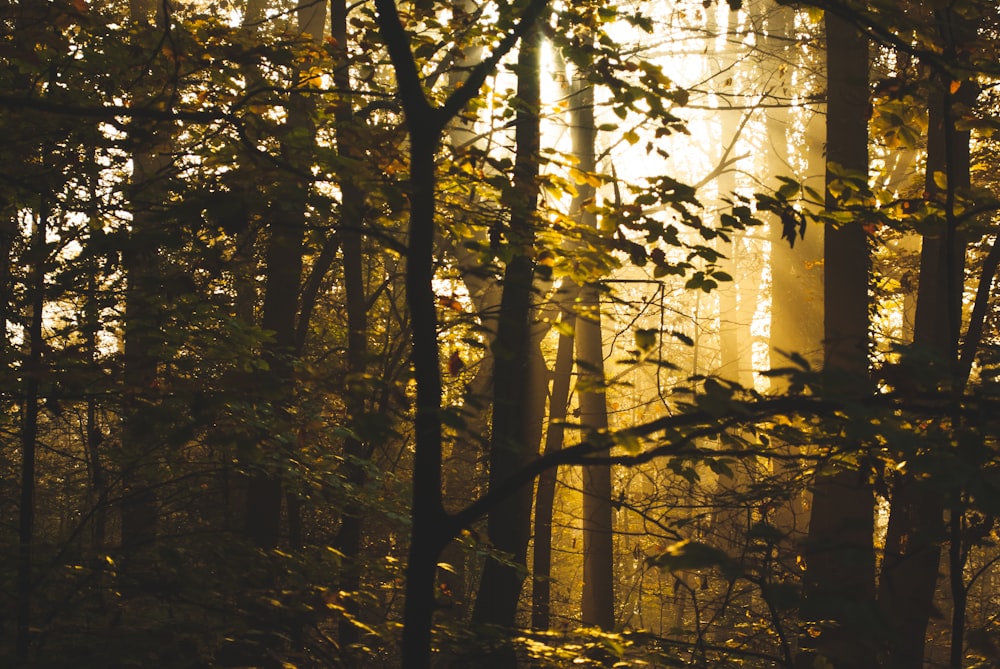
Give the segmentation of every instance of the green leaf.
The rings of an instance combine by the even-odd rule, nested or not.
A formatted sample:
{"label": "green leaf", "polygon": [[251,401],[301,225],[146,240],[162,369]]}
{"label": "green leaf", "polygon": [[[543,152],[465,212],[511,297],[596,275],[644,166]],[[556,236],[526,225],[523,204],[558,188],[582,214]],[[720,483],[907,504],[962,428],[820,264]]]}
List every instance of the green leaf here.
{"label": "green leaf", "polygon": [[575,337],[575,329],[574,324],[561,320],[554,323],[552,327],[562,336],[571,337]]}
{"label": "green leaf", "polygon": [[673,329],[670,333],[671,336],[677,339],[683,343],[688,346],[694,346],[694,340],[689,336],[681,332],[674,330]]}
{"label": "green leaf", "polygon": [[670,546],[661,554],[646,558],[647,566],[654,566],[666,571],[672,571],[694,570],[729,565],[731,561],[727,554],[723,551],[707,544],[690,540],[684,540]]}
{"label": "green leaf", "polygon": [[800,188],[799,184],[787,178],[782,178],[783,183],[778,189],[777,193],[780,198],[787,200],[791,199],[798,195]]}
{"label": "green leaf", "polygon": [[636,347],[643,351],[647,351],[653,348],[656,344],[657,340],[658,330],[654,329],[649,329],[642,328],[635,330],[634,334]]}
{"label": "green leaf", "polygon": [[734,479],[735,476],[733,471],[726,461],[711,458],[705,461],[710,470],[717,475],[730,479]]}

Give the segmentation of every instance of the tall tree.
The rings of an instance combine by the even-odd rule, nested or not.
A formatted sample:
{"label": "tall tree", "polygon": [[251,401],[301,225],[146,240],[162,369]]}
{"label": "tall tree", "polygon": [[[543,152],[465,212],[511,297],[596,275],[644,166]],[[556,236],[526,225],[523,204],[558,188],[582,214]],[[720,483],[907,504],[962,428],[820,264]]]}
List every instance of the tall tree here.
{"label": "tall tree", "polygon": [[21,452],[21,488],[19,508],[18,560],[16,610],[17,626],[16,655],[18,662],[28,667],[31,632],[31,618],[34,572],[36,465],[38,447],[40,396],[40,383],[43,376],[43,311],[45,303],[45,282],[48,254],[46,246],[46,237],[50,212],[49,194],[43,193],[31,224],[30,263],[28,290],[30,297],[30,318],[27,330],[27,353],[23,376],[23,408],[20,440]]}
{"label": "tall tree", "polygon": [[[261,321],[264,330],[273,333],[273,339],[266,344],[264,354],[269,369],[260,375],[261,390],[274,399],[280,431],[292,431],[289,407],[295,394],[294,380],[296,325],[299,310],[305,236],[309,216],[307,202],[311,181],[308,177],[315,131],[312,115],[315,102],[311,95],[293,91],[288,99],[287,118],[281,133],[282,157],[294,173],[285,175],[275,189],[268,207],[269,236],[265,253],[266,272]],[[248,482],[245,524],[247,536],[259,548],[274,548],[279,542],[281,531],[282,480],[279,467],[265,465],[263,469],[255,473]],[[306,1],[295,6],[299,32],[315,44],[322,43],[326,22],[326,3]],[[281,443],[295,443],[293,439],[272,439],[262,434],[262,450],[283,448]],[[304,81],[314,75],[296,67],[293,76]],[[264,462],[272,461],[273,456],[264,457]],[[302,86],[302,81],[296,81],[294,87]]]}
{"label": "tall tree", "polygon": [[[818,471],[812,490],[812,505],[808,536],[804,549],[806,564],[804,618],[819,634],[802,636],[804,666],[821,657],[838,669],[858,669],[876,666],[871,624],[875,597],[874,520],[874,496],[864,459],[852,454],[859,445],[848,442],[837,447],[843,456],[830,460]],[[824,332],[826,391],[860,399],[868,389],[869,269],[868,239],[861,220],[854,218],[826,228],[824,239],[825,301]],[[827,183],[831,185],[848,169],[854,177],[854,193],[865,193],[868,168],[868,41],[855,26],[829,12],[826,16],[827,72]],[[827,188],[827,210],[837,211],[842,200]]]}
{"label": "tall tree", "polygon": [[[433,288],[434,266],[435,211],[437,184],[435,157],[446,125],[473,98],[499,62],[537,22],[548,4],[542,0],[534,0],[525,5],[489,55],[472,67],[466,80],[438,106],[429,102],[399,10],[393,0],[377,0],[378,24],[396,75],[397,96],[403,108],[409,141],[409,222],[406,275],[407,300],[412,320],[412,353],[416,398],[414,422],[415,438],[411,542],[406,574],[406,598],[402,647],[403,667],[429,667],[434,605],[434,580],[439,554],[460,529],[445,511],[442,500],[442,468],[441,375],[437,335],[436,299]],[[519,276],[534,263],[520,248],[523,258],[518,264]],[[510,307],[530,308],[530,283],[516,287],[529,294],[529,305],[517,301]],[[526,193],[515,193],[514,202],[527,202]],[[532,192],[537,184],[525,184]],[[526,512],[530,514],[530,490]],[[510,341],[520,343],[520,335]],[[516,229],[519,236],[527,231]],[[527,213],[512,211],[512,215]]]}
{"label": "tall tree", "polygon": [[[508,192],[509,222],[502,233],[511,253],[504,272],[503,287],[496,335],[492,345],[494,359],[493,408],[489,454],[489,486],[495,489],[528,463],[538,450],[538,443],[530,424],[531,404],[531,329],[538,188],[540,132],[540,54],[543,32],[536,24],[526,32],[520,43],[517,60],[517,111],[515,119],[516,152],[512,184]],[[488,514],[487,529],[492,547],[508,556],[502,559],[487,557],[473,613],[473,621],[508,627],[514,626],[524,571],[515,565],[525,565],[530,534],[532,491],[531,486],[522,486],[518,491],[498,503]]]}
{"label": "tall tree", "polygon": [[[942,211],[922,238],[917,302],[913,336],[913,360],[904,360],[903,364],[924,368],[909,378],[926,392],[943,391],[957,399],[964,391],[966,378],[960,369],[959,352],[967,240],[965,231],[959,227],[955,197],[970,186],[970,134],[957,128],[957,116],[970,110],[979,92],[976,81],[940,70],[930,84],[925,190],[931,200],[940,203]],[[888,641],[889,665],[895,669],[919,669],[924,663],[928,623],[933,613],[942,546],[945,540],[945,497],[955,493],[912,471],[901,471],[894,481],[879,587],[879,602],[891,632]],[[952,9],[936,10],[933,21],[944,52],[953,60],[976,36],[975,22]],[[959,600],[953,602],[957,618],[961,618],[963,566],[952,564],[953,575],[957,569],[959,582],[952,585]],[[963,623],[952,627],[953,650],[957,648],[960,666]],[[941,418],[957,429],[964,420],[953,410]],[[950,523],[961,524],[959,500],[953,499]],[[950,550],[961,551],[961,532],[951,535]],[[912,452],[909,456],[919,473],[921,454]]]}
{"label": "tall tree", "polygon": [[[360,421],[366,410],[366,372],[368,352],[368,311],[363,260],[362,231],[364,220],[365,194],[357,174],[346,167],[338,174],[341,188],[341,213],[339,225],[342,242],[343,272],[348,331],[347,350],[349,384],[346,396],[348,414]],[[351,504],[344,510],[335,544],[347,560],[340,586],[342,592],[357,593],[361,580],[360,552],[362,540],[362,508],[357,504]],[[345,167],[360,161],[359,133],[360,123],[354,112],[352,97],[345,94],[339,99],[335,113],[337,147]],[[341,91],[349,91],[351,87],[348,29],[349,8],[345,0],[331,0],[331,34],[336,44],[341,45],[341,60],[334,74],[334,86]],[[345,439],[346,480],[353,485],[361,485],[365,481],[364,463],[370,458],[371,448],[357,435]],[[348,616],[340,624],[340,642],[346,649],[359,641],[359,628]],[[359,611],[355,602],[349,602],[348,607],[354,616]],[[325,269],[314,267],[313,273]]]}
{"label": "tall tree", "polygon": [[[124,391],[120,459],[120,475],[124,483],[121,501],[121,541],[124,549],[133,550],[151,544],[156,539],[159,511],[155,483],[159,441],[154,418],[154,408],[157,402],[157,348],[161,342],[161,283],[159,249],[162,231],[157,214],[163,207],[170,168],[170,129],[167,124],[153,120],[146,122],[133,119],[132,172],[128,189],[133,231],[121,257],[126,278],[123,366]],[[131,22],[136,26],[136,48],[146,48],[167,39],[171,26],[171,3],[152,0],[132,0],[129,4]],[[160,59],[152,58],[150,71],[143,72],[134,94],[136,107],[157,105],[159,78],[165,74],[157,67]]]}
{"label": "tall tree", "polygon": [[[609,630],[614,627],[614,606],[612,480],[610,464],[583,467],[583,505],[582,514],[583,550],[582,622]],[[587,432],[596,435],[608,430],[607,399],[604,374],[604,357],[599,288],[595,285],[581,286],[578,300],[576,324],[576,354],[580,371],[577,391],[581,424]],[[576,74],[572,113],[573,150],[579,161],[579,168],[586,173],[596,172],[595,140],[596,126],[594,115],[594,88],[584,68]],[[585,227],[596,228],[597,220],[591,205],[596,192],[590,184],[580,185],[574,213]]]}

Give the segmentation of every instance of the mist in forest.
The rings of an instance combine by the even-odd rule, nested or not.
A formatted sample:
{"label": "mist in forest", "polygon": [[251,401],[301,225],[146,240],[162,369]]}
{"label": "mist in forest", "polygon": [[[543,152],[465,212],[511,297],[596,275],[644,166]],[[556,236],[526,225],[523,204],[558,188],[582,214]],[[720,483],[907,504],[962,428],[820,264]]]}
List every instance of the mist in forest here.
{"label": "mist in forest", "polygon": [[945,3],[751,0],[608,3],[254,0],[60,0],[1,7],[0,182],[0,557],[0,665],[15,667],[525,667],[612,666],[849,669],[995,666],[1000,650],[997,311],[998,7],[987,0]]}

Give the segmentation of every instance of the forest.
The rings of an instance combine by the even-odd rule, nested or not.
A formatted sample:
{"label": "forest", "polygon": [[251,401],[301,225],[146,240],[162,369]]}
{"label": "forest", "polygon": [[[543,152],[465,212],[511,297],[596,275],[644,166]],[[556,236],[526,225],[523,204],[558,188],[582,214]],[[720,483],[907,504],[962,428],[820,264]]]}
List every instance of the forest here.
{"label": "forest", "polygon": [[1000,666],[1000,307],[994,287],[1000,260],[1000,5],[990,0],[449,0],[6,0],[0,12],[0,666],[43,669],[668,667],[822,669],[987,669]]}

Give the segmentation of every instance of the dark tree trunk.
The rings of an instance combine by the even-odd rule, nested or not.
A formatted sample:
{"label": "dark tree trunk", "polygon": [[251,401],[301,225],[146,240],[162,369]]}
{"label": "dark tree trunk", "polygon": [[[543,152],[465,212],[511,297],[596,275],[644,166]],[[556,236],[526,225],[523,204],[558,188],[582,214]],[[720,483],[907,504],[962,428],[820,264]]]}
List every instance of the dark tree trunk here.
{"label": "dark tree trunk", "polygon": [[412,322],[412,358],[416,397],[414,429],[413,499],[411,509],[411,543],[407,567],[401,655],[403,669],[423,669],[431,665],[431,634],[435,604],[434,578],[440,553],[460,528],[447,516],[442,503],[442,447],[440,354],[437,345],[437,319],[435,293],[433,289],[436,185],[435,158],[445,126],[480,89],[487,76],[494,71],[499,61],[536,22],[546,6],[545,0],[532,0],[524,10],[515,27],[504,36],[489,56],[471,69],[463,86],[457,87],[440,108],[432,107],[426,98],[407,35],[394,0],[375,0],[380,33],[387,48],[396,74],[397,94],[404,110],[410,147],[409,186],[410,213],[406,273],[407,302]]}
{"label": "dark tree trunk", "polygon": [[[804,618],[820,635],[802,637],[803,660],[823,657],[837,669],[862,669],[875,666],[873,629],[875,593],[874,526],[874,495],[862,462],[858,466],[835,464],[816,474],[809,530],[804,552],[806,560]],[[863,397],[868,388],[869,260],[866,234],[860,221],[827,228],[824,240],[825,270],[824,366],[830,386],[838,392]],[[826,16],[828,93],[827,114],[827,161],[867,175],[868,44],[852,25],[828,12]],[[827,208],[836,209],[837,201],[827,194]]]}
{"label": "dark tree trunk", "polygon": [[[518,80],[518,108],[515,133],[516,151],[513,186],[508,204],[512,215],[505,236],[514,253],[505,270],[497,332],[492,347],[494,367],[493,417],[489,457],[489,489],[493,490],[526,465],[538,453],[538,436],[530,418],[533,412],[531,324],[534,271],[534,244],[538,193],[540,78],[539,60],[542,32],[536,26],[525,35],[519,51],[516,69]],[[493,558],[486,559],[473,613],[474,622],[513,628],[524,575],[522,569]],[[523,486],[513,494],[498,502],[488,515],[487,530],[493,548],[506,554],[517,565],[525,565],[530,534],[532,486]],[[509,657],[497,658],[499,665],[508,662]],[[511,656],[510,648],[500,655]]]}
{"label": "dark tree trunk", "polygon": [[[422,118],[411,111],[407,116],[411,137],[410,166],[410,226],[406,272],[407,299],[412,321],[412,355],[416,388],[415,430],[416,450],[414,455],[411,542],[407,567],[402,651],[403,669],[425,669],[430,663],[431,632],[435,607],[434,583],[438,556],[450,538],[442,535],[447,519],[442,502],[441,482],[442,436],[440,419],[441,383],[437,342],[437,314],[432,286],[435,188],[435,153],[442,128],[431,118]],[[424,113],[433,118],[428,107]]]}
{"label": "dark tree trunk", "polygon": [[[268,207],[269,235],[265,256],[266,273],[261,322],[263,330],[273,333],[273,339],[264,346],[263,356],[269,369],[260,375],[260,393],[269,398],[275,412],[276,430],[294,431],[288,406],[294,399],[294,373],[296,346],[296,320],[299,310],[307,211],[307,196],[312,183],[305,177],[309,169],[315,132],[311,118],[314,101],[309,95],[291,94],[285,136],[281,138],[283,158],[297,173],[285,175]],[[281,534],[281,502],[284,495],[281,476],[276,468],[264,465],[249,481],[247,489],[245,528],[247,537],[259,548],[270,549],[278,545]],[[300,2],[297,8],[298,28],[318,43],[322,42],[326,12],[326,3]],[[299,521],[291,516],[299,512],[300,504],[288,504],[289,525],[294,528]],[[281,448],[280,441],[262,437],[261,449]],[[301,128],[306,130],[305,136],[293,137]]]}
{"label": "dark tree trunk", "polygon": [[[347,351],[348,379],[346,403],[349,417],[359,419],[367,407],[367,384],[363,377],[367,363],[367,340],[368,336],[367,299],[365,295],[361,229],[363,222],[365,195],[354,176],[347,169],[338,174],[342,196],[340,221],[348,334]],[[335,545],[345,559],[339,590],[355,594],[360,588],[361,567],[358,563],[362,539],[361,520],[363,508],[353,504],[344,509]],[[341,90],[350,90],[347,25],[348,6],[345,0],[334,0],[331,4],[331,29],[334,40],[343,48],[340,65],[334,72],[334,85]],[[338,152],[346,158],[359,158],[359,151],[355,117],[350,97],[345,95],[335,111]],[[363,464],[370,456],[370,450],[360,439],[348,438],[345,442],[345,477],[350,484],[360,487],[366,479]],[[339,627],[341,647],[348,649],[359,641],[359,628],[345,617]],[[355,602],[349,599],[346,604],[350,613],[355,616],[360,612]]]}
{"label": "dark tree trunk", "polygon": [[[150,148],[169,140],[168,130],[154,125],[137,131],[136,136],[149,138],[137,141],[133,154],[133,172],[129,189],[132,218],[132,231],[122,259],[126,278],[124,331],[122,432],[119,466],[123,487],[120,504],[122,548],[128,553],[155,542],[159,520],[159,506],[155,486],[159,445],[151,409],[157,402],[157,356],[154,349],[160,341],[161,301],[162,278],[160,273],[159,232],[154,212],[162,205],[169,160],[165,153]],[[133,0],[130,4],[131,20],[138,25],[145,39],[169,28],[166,19],[168,3],[151,0]]]}
{"label": "dark tree trunk", "polygon": [[[85,435],[85,451],[93,493],[96,498],[94,502],[92,538],[92,551],[96,554],[104,550],[106,541],[108,484],[100,449],[103,438],[102,428],[98,419],[99,403],[92,397],[88,397],[86,404]],[[97,335],[100,317],[97,293],[97,279],[98,271],[96,262],[88,261],[87,289],[84,320],[86,353],[89,361],[96,368],[99,363],[98,356]]]}
{"label": "dark tree trunk", "polygon": [[21,431],[21,484],[19,510],[18,557],[16,596],[17,631],[16,636],[16,657],[19,664],[28,666],[31,636],[31,619],[33,580],[33,557],[36,479],[35,475],[39,408],[39,393],[43,362],[42,353],[44,346],[42,327],[45,296],[46,248],[46,236],[48,205],[44,196],[34,219],[30,251],[31,256],[29,285],[30,289],[31,314],[27,334],[28,358],[23,374],[24,402]]}
{"label": "dark tree trunk", "polygon": [[[957,228],[954,193],[970,185],[970,134],[955,127],[955,107],[971,107],[980,92],[975,81],[962,81],[957,91],[952,91],[952,75],[941,75],[929,97],[928,139],[925,189],[930,196],[945,203],[945,220],[937,231],[923,235],[913,343],[917,364],[923,368],[919,377],[930,380],[931,386],[912,390],[932,391],[939,387],[958,399],[964,389],[967,373],[958,352],[964,282],[966,239]],[[937,483],[901,471],[891,491],[891,507],[879,588],[879,602],[891,632],[887,652],[891,669],[919,669],[923,666],[929,620],[934,610],[934,596],[939,576],[941,545],[947,539],[944,518],[946,492]],[[964,624],[964,590],[962,548],[961,511],[952,509],[951,528],[950,562],[953,603],[952,651],[957,653],[960,667]],[[942,8],[937,17],[941,35],[948,35],[946,49],[952,57],[963,42],[975,36],[974,23]],[[961,415],[948,415],[952,430],[960,428]],[[942,189],[934,173],[946,175],[947,187]],[[994,272],[987,261],[983,271]]]}

